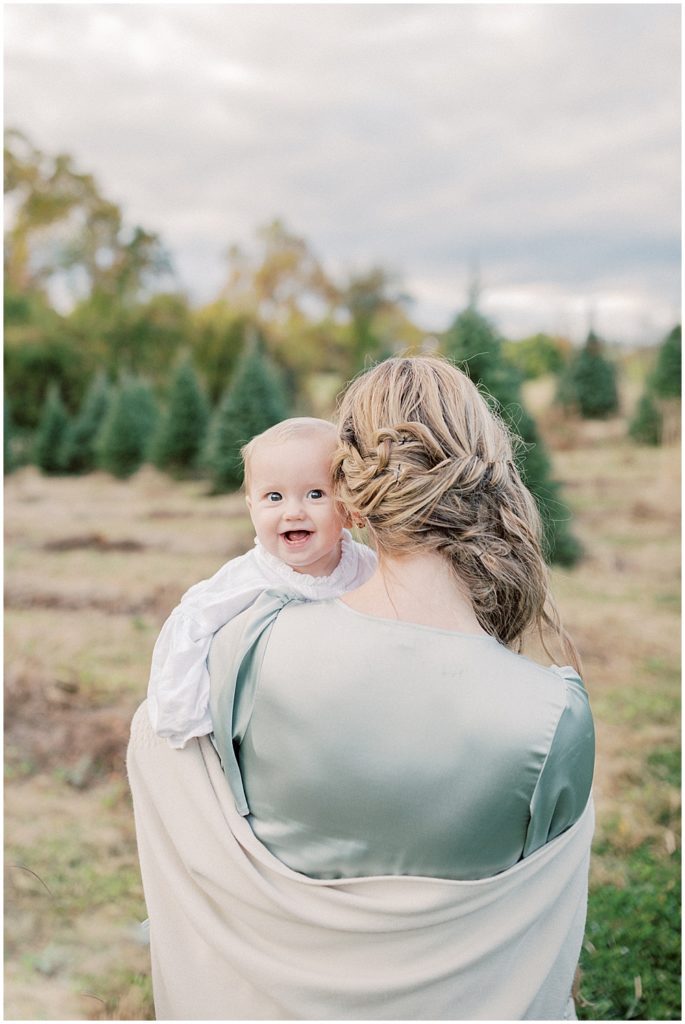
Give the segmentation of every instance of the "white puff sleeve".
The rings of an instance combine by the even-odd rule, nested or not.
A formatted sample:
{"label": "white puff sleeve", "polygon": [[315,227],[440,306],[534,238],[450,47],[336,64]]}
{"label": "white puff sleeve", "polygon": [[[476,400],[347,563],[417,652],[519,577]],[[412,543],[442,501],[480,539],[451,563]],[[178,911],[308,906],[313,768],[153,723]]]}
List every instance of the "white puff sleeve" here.
{"label": "white puff sleeve", "polygon": [[212,637],[216,631],[249,606],[269,584],[259,569],[252,551],[224,565],[214,576],[191,587],[165,622],[154,647],[148,689],[147,709],[152,727],[156,734],[167,739],[172,747],[182,748],[189,739],[207,734],[213,730],[209,708],[209,678],[206,662]]}

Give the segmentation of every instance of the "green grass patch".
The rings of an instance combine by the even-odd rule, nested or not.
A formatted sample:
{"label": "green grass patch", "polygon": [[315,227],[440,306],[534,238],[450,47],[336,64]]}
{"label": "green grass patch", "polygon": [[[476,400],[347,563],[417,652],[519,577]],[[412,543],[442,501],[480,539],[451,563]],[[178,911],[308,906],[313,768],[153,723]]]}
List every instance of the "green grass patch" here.
{"label": "green grass patch", "polygon": [[7,744],[5,748],[4,778],[8,782],[20,781],[31,777],[38,770],[38,766],[34,760],[27,758],[21,753]]}
{"label": "green grass patch", "polygon": [[646,671],[654,678],[658,680],[664,680],[668,682],[675,682],[679,684],[680,674],[679,665],[660,656],[653,656],[646,659],[643,664]]}
{"label": "green grass patch", "polygon": [[659,780],[677,788],[681,783],[681,751],[677,747],[663,746],[654,749],[647,758],[647,764],[652,772]]}
{"label": "green grass patch", "polygon": [[[654,666],[650,670],[645,663],[645,685],[621,690],[616,689],[607,694],[599,694],[593,698],[593,711],[597,717],[616,724],[643,726],[649,724],[665,725],[680,722],[680,697],[676,674],[667,669],[663,670],[662,683],[667,680],[676,684],[672,690],[656,689],[648,677],[654,674]],[[647,659],[653,663],[658,659]]]}
{"label": "green grass patch", "polygon": [[134,971],[124,968],[118,968],[106,974],[96,976],[90,975],[80,976],[78,980],[81,994],[94,1000],[93,1010],[97,1011],[99,1002],[99,1019],[118,1020],[155,1020],[151,977],[148,972]]}
{"label": "green grass patch", "polygon": [[679,591],[666,591],[657,593],[654,597],[654,602],[657,607],[663,607],[669,610],[680,612],[681,606],[681,595]]}
{"label": "green grass patch", "polygon": [[51,894],[51,910],[59,917],[70,919],[79,914],[95,912],[98,908],[115,906],[122,917],[135,921],[144,918],[144,904],[138,866],[133,854],[127,849],[125,858],[121,856],[123,849],[100,849],[85,840],[77,828],[69,832],[43,841],[38,849],[17,846],[8,854],[14,863],[35,874]]}
{"label": "green grass patch", "polygon": [[582,978],[578,1014],[582,1020],[681,1020],[680,866],[679,857],[665,858],[657,855],[649,844],[643,844],[623,861],[625,872],[624,884],[607,884],[593,888],[590,895],[585,939],[581,959]]}

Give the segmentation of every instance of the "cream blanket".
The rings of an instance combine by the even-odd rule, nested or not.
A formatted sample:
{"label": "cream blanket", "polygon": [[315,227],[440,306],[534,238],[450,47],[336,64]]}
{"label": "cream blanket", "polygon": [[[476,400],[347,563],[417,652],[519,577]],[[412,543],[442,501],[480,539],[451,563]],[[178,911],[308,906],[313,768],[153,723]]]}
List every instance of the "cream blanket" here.
{"label": "cream blanket", "polygon": [[461,881],[402,876],[333,880],[310,879],[287,868],[261,845],[236,809],[216,753],[207,737],[191,741],[184,750],[173,750],[153,733],[143,703],[133,719],[128,756],[143,884],[149,914],[154,997],[157,1019],[176,1020],[344,1020],[458,1020],[575,1019],[570,989],[582,942],[586,911],[589,852],[594,822],[592,802],[573,828],[512,868],[487,880]]}

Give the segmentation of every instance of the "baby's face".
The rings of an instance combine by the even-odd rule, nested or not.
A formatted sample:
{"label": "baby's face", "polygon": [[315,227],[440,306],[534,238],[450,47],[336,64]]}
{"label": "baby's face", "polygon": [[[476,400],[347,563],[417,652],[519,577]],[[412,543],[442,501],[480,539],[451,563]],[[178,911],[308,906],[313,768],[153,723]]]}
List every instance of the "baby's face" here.
{"label": "baby's face", "polygon": [[316,576],[328,576],[339,562],[343,522],[334,503],[331,488],[331,462],[334,448],[329,438],[297,437],[288,440],[258,444],[250,459],[249,482],[246,499],[258,540],[269,553],[278,557],[296,571]]}

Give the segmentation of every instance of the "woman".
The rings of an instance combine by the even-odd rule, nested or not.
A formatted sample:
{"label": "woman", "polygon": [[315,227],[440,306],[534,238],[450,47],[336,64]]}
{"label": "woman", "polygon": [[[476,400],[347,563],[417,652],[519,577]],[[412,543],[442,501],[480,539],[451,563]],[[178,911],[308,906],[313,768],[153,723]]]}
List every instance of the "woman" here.
{"label": "woman", "polygon": [[366,527],[379,555],[379,569],[366,584],[339,600],[305,603],[284,591],[268,593],[216,636],[209,659],[215,740],[234,801],[228,795],[212,749],[204,740],[182,752],[183,764],[151,741],[140,713],[135,721],[129,761],[151,930],[156,1007],[170,1018],[223,1019],[557,1019],[574,1016],[570,990],[584,925],[592,810],[589,798],[595,750],[586,691],[573,668],[546,670],[515,653],[528,627],[551,627],[578,668],[552,602],[541,551],[539,514],[516,469],[507,432],[467,377],[443,359],[389,359],[355,380],[342,399],[334,477],[338,498],[353,522]]}

